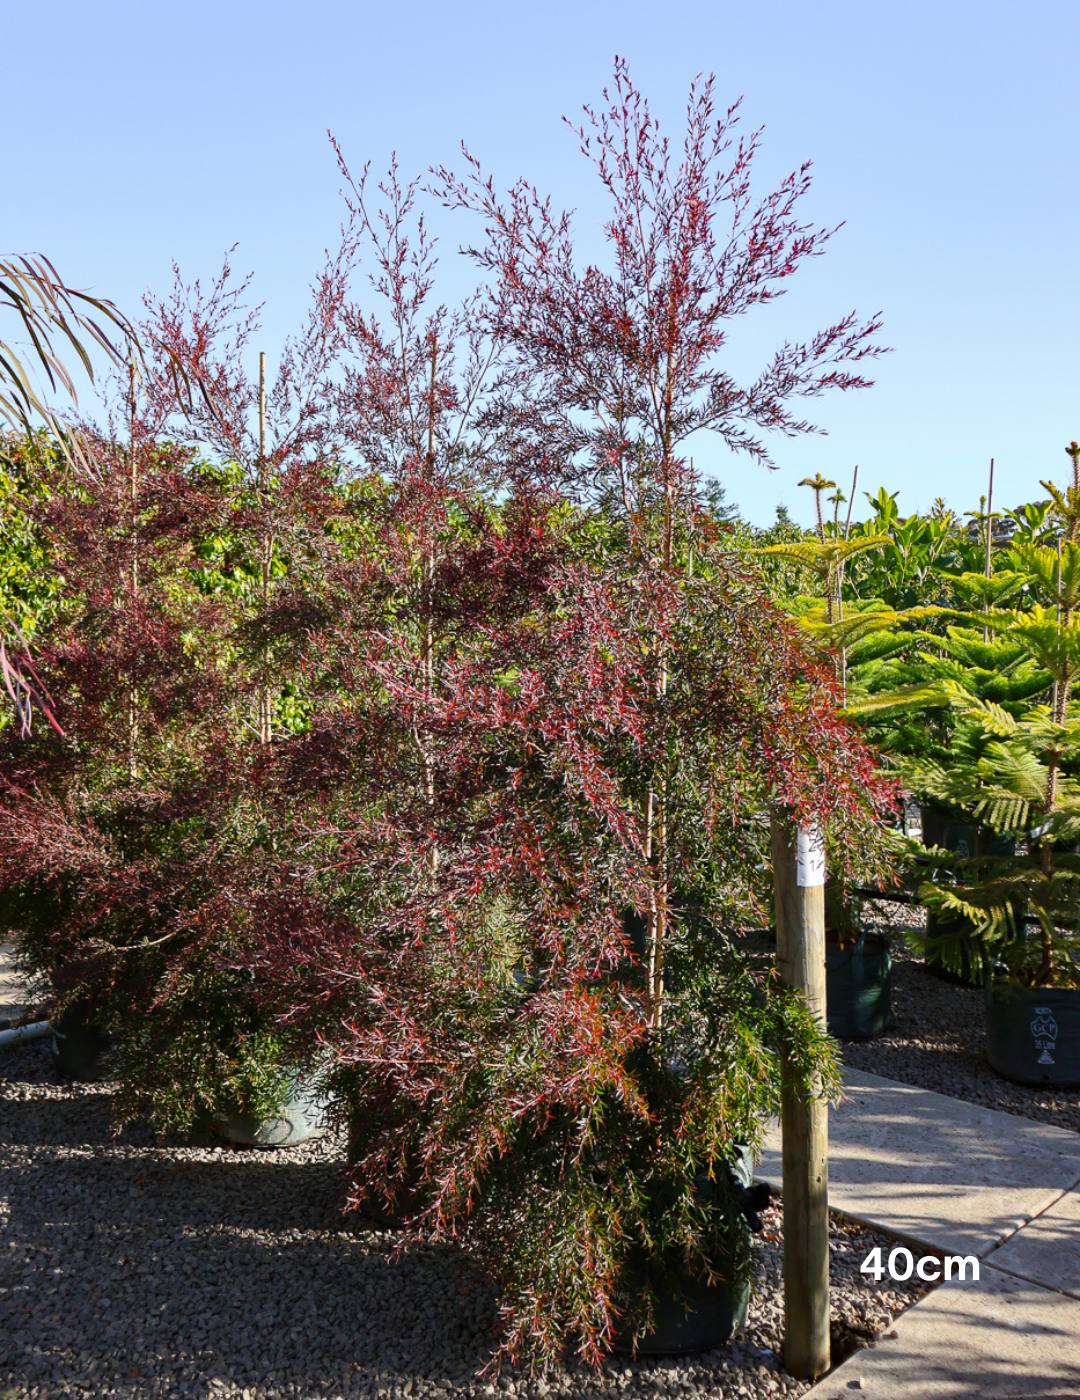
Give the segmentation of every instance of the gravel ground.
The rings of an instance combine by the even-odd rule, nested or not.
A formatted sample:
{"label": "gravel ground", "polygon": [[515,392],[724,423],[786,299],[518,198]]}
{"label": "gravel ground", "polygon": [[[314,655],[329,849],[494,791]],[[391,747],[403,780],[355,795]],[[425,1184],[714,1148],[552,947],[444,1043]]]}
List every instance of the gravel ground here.
{"label": "gravel ground", "polygon": [[850,1067],[1007,1112],[1080,1132],[1080,1091],[1016,1085],[999,1076],[986,1061],[984,992],[980,989],[967,989],[946,982],[928,972],[920,956],[909,950],[900,930],[926,918],[922,909],[881,901],[875,904],[879,924],[892,930],[893,981],[892,992],[893,1025],[889,1033],[869,1042],[844,1041],[844,1059]]}
{"label": "gravel ground", "polygon": [[[489,1381],[476,1377],[490,1350],[497,1318],[493,1293],[453,1248],[420,1248],[396,1256],[394,1236],[363,1231],[338,1217],[333,1204],[344,1148],[333,1138],[275,1151],[157,1144],[144,1124],[112,1137],[107,1086],[53,1083],[46,1041],[0,1051],[0,1397],[118,1396],[297,1397],[401,1397],[662,1395],[756,1400],[806,1391],[778,1366],[782,1322],[781,1221],[777,1206],[766,1211],[766,1233],[758,1239],[758,1282],[745,1333],[728,1348],[691,1358],[609,1362],[602,1374],[569,1367],[541,1382],[513,1372]],[[891,1245],[886,1238],[834,1218],[832,1233],[834,1358],[868,1344],[926,1289],[875,1283],[857,1269],[873,1244]]]}

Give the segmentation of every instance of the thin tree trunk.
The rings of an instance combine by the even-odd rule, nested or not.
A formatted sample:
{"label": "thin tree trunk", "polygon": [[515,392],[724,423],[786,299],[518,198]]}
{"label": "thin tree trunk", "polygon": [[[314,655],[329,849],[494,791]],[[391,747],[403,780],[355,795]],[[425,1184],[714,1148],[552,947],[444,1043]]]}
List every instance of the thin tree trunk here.
{"label": "thin tree trunk", "polygon": [[[1057,616],[1059,624],[1069,627],[1073,611],[1070,598],[1064,596],[1062,558],[1062,539],[1059,535],[1057,542]],[[1052,816],[1056,803],[1061,754],[1054,749],[1048,756],[1048,766],[1045,805],[1047,819]],[[1052,712],[1055,723],[1063,725],[1072,689],[1066,676],[1055,678],[1053,691]],[[1044,927],[1042,931],[1042,955],[1039,978],[1040,984],[1051,985],[1055,971],[1054,948],[1052,934]],[[1053,875],[1053,854],[1049,839],[1044,838],[1041,845],[1041,870],[1048,883]],[[1075,499],[1080,503],[1080,452],[1075,443],[1068,448],[1073,464]],[[1080,515],[1071,521],[1068,533],[1068,543],[1075,544],[1080,525]]]}
{"label": "thin tree trunk", "polygon": [[[650,880],[649,907],[647,913],[647,1015],[649,1024],[659,1026],[662,1022],[661,992],[662,988],[662,949],[660,927],[660,913],[655,880]],[[658,811],[657,793],[650,787],[646,801],[645,857],[650,870],[654,869],[654,854],[657,843],[656,834]]]}
{"label": "thin tree trunk", "polygon": [[[1056,748],[1048,753],[1046,790],[1045,795],[1045,819],[1051,819],[1055,811],[1059,778],[1061,755]],[[1042,985],[1051,985],[1055,969],[1053,939],[1051,933],[1044,927],[1042,931],[1042,952],[1039,980]],[[1056,724],[1064,723],[1069,697],[1070,686],[1065,678],[1059,678],[1055,682],[1052,716]],[[1053,876],[1053,852],[1049,834],[1045,834],[1041,840],[1040,855],[1041,872],[1048,884]]]}
{"label": "thin tree trunk", "polygon": [[[855,464],[852,486],[848,504],[843,538],[845,544],[849,541],[852,511],[859,473],[859,465]],[[846,707],[847,667],[847,648],[842,642],[840,648],[840,676],[842,696],[842,702]],[[844,619],[843,599],[842,594],[845,564],[842,558],[838,565],[837,590],[837,600],[838,618],[841,623]]]}
{"label": "thin tree trunk", "polygon": [[[1042,924],[1041,931],[1041,957],[1039,973],[1039,985],[1046,986],[1052,985],[1055,969],[1054,948],[1052,931]],[[1040,855],[1041,872],[1048,886],[1053,877],[1053,858],[1051,844],[1048,837],[1044,836],[1041,844]],[[1054,798],[1056,786],[1056,762],[1052,761],[1048,778],[1047,788],[1048,816],[1051,810],[1050,804]]]}
{"label": "thin tree trunk", "polygon": [[[1062,621],[1062,540],[1059,535],[1057,542],[1056,601],[1056,621],[1060,625]],[[1052,710],[1056,720],[1057,719],[1060,685],[1059,679],[1055,678],[1052,687]],[[1069,615],[1066,611],[1065,621],[1067,625]]]}

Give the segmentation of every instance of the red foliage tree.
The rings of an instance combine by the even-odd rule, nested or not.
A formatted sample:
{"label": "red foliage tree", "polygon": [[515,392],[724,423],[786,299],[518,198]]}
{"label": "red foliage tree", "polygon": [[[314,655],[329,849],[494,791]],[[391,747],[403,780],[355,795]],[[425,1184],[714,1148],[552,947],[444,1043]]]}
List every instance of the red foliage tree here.
{"label": "red foliage tree", "polygon": [[[746,425],[808,431],[786,406],[791,397],[865,382],[836,365],[871,355],[875,324],[846,319],[805,346],[785,346],[755,385],[741,391],[713,364],[726,319],[775,294],[773,285],[822,242],[790,215],[806,176],[795,178],[746,220],[748,147],[720,174],[728,124],[709,130],[709,87],[693,99],[684,166],[670,176],[667,149],[620,67],[620,106],[597,122],[600,173],[614,196],[615,273],[575,272],[569,224],[522,184],[502,206],[487,183],[443,181],[450,200],[484,212],[490,240],[476,255],[493,280],[468,325],[500,370],[483,425],[507,426],[501,449],[511,494],[497,512],[479,510],[481,483],[462,493],[432,445],[437,406],[458,403],[438,372],[435,332],[414,328],[421,274],[401,272],[403,202],[391,182],[380,287],[392,308],[386,327],[366,319],[349,401],[392,486],[373,556],[403,561],[383,625],[343,614],[332,642],[345,699],[280,754],[279,802],[303,806],[311,838],[302,895],[264,905],[255,971],[261,985],[290,984],[288,1016],[335,1056],[351,1113],[362,1121],[352,1195],[404,1213],[413,1238],[459,1238],[505,1283],[503,1356],[557,1357],[568,1334],[591,1361],[609,1345],[621,1310],[642,1305],[628,1268],[638,1248],[719,1273],[730,1259],[735,1201],[722,1182],[735,1142],[753,1142],[778,1097],[777,1052],[783,1042],[811,1075],[829,1064],[808,1015],[765,976],[749,974],[724,926],[761,908],[762,814],[773,801],[866,832],[881,794],[873,756],[836,717],[834,688],[766,600],[731,565],[700,511],[694,477],[677,451],[688,431],[713,427],[733,446],[765,455]],[[624,910],[649,911],[642,968]],[[715,221],[730,203],[736,231],[720,249]],[[704,1208],[698,1185],[711,1175],[724,1207]],[[444,526],[451,509],[467,526],[452,538]],[[435,628],[441,637],[437,675],[428,665]],[[551,494],[555,482],[571,490],[574,506]]]}
{"label": "red foliage tree", "polygon": [[59,582],[37,644],[36,668],[51,696],[58,726],[20,733],[7,727],[0,737],[0,871],[4,885],[18,893],[19,921],[30,931],[37,967],[48,971],[57,990],[98,1002],[125,978],[120,951],[127,940],[145,941],[162,899],[161,869],[148,834],[157,821],[170,821],[172,789],[189,756],[178,736],[212,719],[217,685],[213,667],[202,666],[188,640],[194,631],[210,637],[221,630],[218,606],[189,585],[207,518],[216,514],[216,482],[192,467],[190,453],[153,443],[136,418],[127,441],[83,430],[87,473],[42,450],[33,464],[35,489],[25,503]]}
{"label": "red foliage tree", "polygon": [[[319,281],[309,324],[287,352],[269,397],[270,445],[264,450],[253,419],[262,406],[243,362],[255,325],[227,266],[208,294],[177,281],[173,296],[142,329],[148,350],[141,389],[134,373],[112,432],[86,432],[88,469],[40,467],[34,519],[64,585],[41,635],[38,676],[55,698],[59,734],[4,735],[0,768],[0,873],[28,962],[48,974],[64,1008],[72,1004],[102,1029],[125,1031],[117,1047],[124,1113],[151,1103],[165,1123],[185,1126],[199,1107],[266,1106],[284,1089],[277,1063],[287,1052],[237,964],[250,902],[277,881],[279,852],[289,833],[267,833],[259,798],[259,765],[275,729],[297,725],[298,640],[320,600],[318,579],[335,544],[325,401],[334,348],[334,268]],[[201,395],[177,395],[183,384],[200,386]]]}
{"label": "red foliage tree", "polygon": [[[201,606],[224,608],[220,666],[181,646],[187,681],[210,688],[213,725],[192,704],[185,782],[164,785],[160,892],[146,905],[180,953],[151,967],[159,1012],[184,1006],[185,988],[202,976],[246,991],[286,1041],[329,1059],[342,1113],[357,1127],[350,1199],[403,1213],[409,1239],[460,1239],[504,1286],[503,1356],[554,1361],[569,1337],[590,1362],[602,1356],[623,1316],[647,1325],[653,1278],[634,1264],[643,1255],[715,1276],[740,1266],[739,1200],[724,1167],[776,1107],[781,1046],[809,1084],[832,1081],[829,1049],[805,1007],[747,964],[736,932],[766,901],[763,815],[774,801],[866,835],[880,794],[874,757],[836,716],[834,685],[710,531],[682,445],[699,428],[763,460],[760,430],[809,431],[792,400],[865,382],[849,365],[873,354],[876,325],[847,318],[804,345],[785,345],[753,384],[741,388],[717,366],[727,319],[765,301],[826,236],[795,221],[805,170],[755,207],[748,192],[754,141],[731,145],[732,112],[714,122],[709,84],[695,90],[678,167],[621,65],[612,106],[581,138],[611,196],[614,269],[576,271],[569,222],[520,183],[502,203],[482,176],[441,182],[445,197],[485,215],[484,289],[455,314],[433,304],[433,249],[414,220],[418,191],[391,171],[377,212],[350,180],[351,224],[316,298],[304,392],[279,395],[300,412],[279,435],[274,474],[250,436],[256,393],[242,363],[250,331],[226,283],[156,306],[153,341],[211,394],[212,415],[195,406],[182,432],[240,467],[220,474],[226,516],[205,510]],[[304,699],[301,723],[266,722],[265,697],[287,670]],[[384,313],[363,312],[346,292],[350,268],[367,249]],[[238,716],[257,696],[259,744],[246,739]],[[132,663],[119,661],[116,694],[133,694]],[[17,852],[0,832],[0,857],[10,878]],[[142,739],[154,732],[148,681]],[[645,942],[635,944],[637,910],[647,914]]]}
{"label": "red foliage tree", "polygon": [[[680,447],[693,433],[714,432],[728,448],[769,464],[762,429],[794,436],[817,430],[791,406],[798,400],[870,384],[857,366],[883,352],[874,342],[880,319],[860,322],[852,312],[806,342],[784,342],[754,380],[740,385],[721,361],[732,320],[783,295],[784,283],[806,259],[820,255],[831,232],[799,222],[796,206],[809,187],[808,164],[760,200],[751,194],[751,173],[760,133],[735,141],[738,104],[716,116],[710,78],[691,87],[682,151],[677,159],[622,61],[616,60],[613,90],[604,92],[607,109],[585,108],[586,123],[574,129],[611,202],[604,232],[612,253],[611,268],[577,266],[570,218],[521,180],[502,199],[472,156],[465,179],[440,170],[439,187],[446,202],[481,214],[488,240],[469,251],[497,285],[498,333],[511,343],[562,419],[576,469],[570,476],[579,493],[618,512],[625,528],[623,561],[641,582],[640,643],[657,703],[671,684],[670,641],[701,526],[698,481]],[[655,874],[648,907],[651,1015],[661,1016],[664,947],[668,918],[671,771],[659,755],[643,794],[642,838]]]}

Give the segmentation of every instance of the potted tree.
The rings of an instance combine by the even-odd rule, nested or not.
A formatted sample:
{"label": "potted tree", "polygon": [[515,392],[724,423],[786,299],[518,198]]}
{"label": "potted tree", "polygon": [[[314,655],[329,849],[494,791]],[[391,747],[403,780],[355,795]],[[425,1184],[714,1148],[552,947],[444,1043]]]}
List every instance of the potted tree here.
{"label": "potted tree", "polygon": [[[987,978],[988,1057],[996,1070],[1020,1082],[1062,1085],[1080,1083],[1080,972],[1077,915],[1080,860],[1066,849],[1080,831],[1080,791],[1075,778],[1062,776],[1061,765],[1080,754],[1080,718],[1074,705],[1059,709],[1038,705],[1016,720],[1001,710],[960,693],[954,697],[962,714],[988,741],[976,765],[956,765],[950,770],[924,770],[924,782],[930,792],[968,804],[978,817],[1022,841],[1016,857],[983,861],[978,883],[970,884],[973,862],[954,862],[954,882],[926,884],[923,899],[939,916],[937,942],[943,962],[960,969],[967,949],[966,929],[973,929],[993,963],[994,975]],[[1063,638],[1059,623],[1038,613],[1021,623],[1026,638],[1061,676],[1080,674],[1080,651],[1074,623]],[[956,933],[956,915],[966,921]],[[1034,921],[1035,937],[1029,936],[1028,923]]]}
{"label": "potted tree", "polygon": [[[891,543],[889,534],[858,531],[852,539],[850,512],[843,528],[838,513],[845,498],[839,490],[833,491],[834,519],[827,523],[822,506],[822,493],[837,484],[818,474],[799,483],[814,490],[818,538],[784,542],[756,548],[752,554],[761,561],[778,559],[795,566],[818,585],[821,596],[788,598],[786,605],[815,644],[823,645],[824,660],[834,668],[842,702],[860,689],[860,672],[868,661],[877,661],[903,644],[893,640],[902,616],[885,605],[845,605],[844,578],[848,564]],[[852,850],[833,841],[829,866],[845,874],[833,875],[826,887],[826,989],[828,1030],[838,1038],[867,1039],[884,1032],[889,1022],[891,1003],[891,957],[887,939],[864,923],[861,898],[849,892]]]}
{"label": "potted tree", "polygon": [[[1045,481],[1062,534],[1055,550],[1035,541],[1018,546],[1019,560],[1050,607],[1037,603],[1028,611],[986,616],[985,625],[1015,641],[1051,679],[1050,703],[1032,706],[1018,717],[987,701],[975,701],[953,682],[950,695],[962,715],[983,736],[986,746],[976,762],[927,772],[932,788],[945,798],[958,799],[997,830],[1022,838],[1016,859],[978,885],[929,886],[925,894],[933,908],[969,918],[996,958],[995,976],[987,979],[988,1057],[998,1071],[1023,1083],[1080,1084],[1080,926],[1078,922],[1080,867],[1074,844],[1080,832],[1080,791],[1074,771],[1080,748],[1080,713],[1071,695],[1080,673],[1080,447],[1074,442],[1067,449],[1073,465],[1073,482],[1063,491]],[[1035,937],[1027,936],[1027,922],[1035,925]]]}
{"label": "potted tree", "polygon": [[[798,227],[793,211],[806,171],[752,212],[746,173],[754,142],[739,147],[736,180],[724,165],[735,113],[714,117],[709,83],[692,92],[683,163],[677,168],[640,92],[618,64],[614,91],[577,132],[611,199],[612,268],[576,270],[568,226],[522,182],[500,203],[477,169],[469,181],[444,181],[449,197],[482,213],[490,237],[480,259],[500,272],[507,313],[502,323],[522,364],[537,375],[566,418],[567,438],[582,456],[573,484],[619,523],[619,547],[612,563],[636,604],[618,633],[646,686],[639,702],[646,729],[621,782],[646,863],[645,902],[635,904],[645,922],[642,1004],[660,1097],[646,1099],[659,1115],[665,1093],[680,1101],[672,1068],[719,1089],[716,1062],[687,1030],[704,1011],[689,988],[704,989],[696,922],[717,928],[740,878],[735,860],[717,857],[717,797],[740,769],[727,742],[742,721],[763,722],[733,699],[763,659],[753,646],[733,642],[753,605],[702,530],[700,485],[679,444],[703,428],[762,460],[767,453],[755,430],[767,424],[802,431],[786,406],[797,378],[806,393],[826,359],[851,362],[851,370],[827,372],[828,384],[849,389],[865,383],[857,363],[873,356],[877,322],[840,321],[807,346],[781,350],[747,394],[718,363],[728,319],[770,294],[771,283],[825,235]],[[794,807],[816,807],[824,796],[782,740],[780,767],[750,761],[734,807],[750,828],[750,810],[807,783]],[[671,1181],[686,1233],[697,1205],[687,1171],[691,1156]],[[730,197],[736,232],[727,246],[718,239],[716,222]],[[699,1142],[698,1172],[716,1170],[719,1142]],[[628,1305],[639,1339],[650,1331],[649,1318]],[[774,696],[774,678],[758,672],[761,697]],[[657,1229],[651,1259],[663,1265],[663,1230]],[[830,763],[838,756],[825,742],[815,757]],[[737,820],[724,826],[735,854]],[[840,811],[846,806],[842,778],[835,793]],[[853,758],[869,768],[869,756],[856,748]],[[735,246],[746,254],[736,274]],[[727,644],[730,667],[718,659]]]}
{"label": "potted tree", "polygon": [[164,1127],[187,1126],[200,1103],[217,1109],[254,1084],[262,1108],[280,1098],[247,975],[222,965],[222,956],[243,921],[223,904],[215,885],[230,877],[249,888],[252,867],[223,814],[238,815],[236,772],[230,771],[229,712],[235,695],[222,662],[220,600],[192,585],[208,517],[217,526],[220,480],[182,451],[146,440],[121,442],[84,431],[83,451],[95,470],[72,481],[72,467],[58,456],[38,455],[31,510],[41,549],[60,582],[34,639],[39,682],[51,697],[54,725],[4,731],[0,761],[0,882],[23,966],[47,977],[53,988],[56,1068],[68,1078],[118,1078],[120,1113],[135,1112],[150,1101]]}
{"label": "potted tree", "polygon": [[[948,583],[957,607],[926,606],[898,616],[913,621],[916,630],[894,634],[900,644],[889,657],[874,657],[856,668],[857,683],[849,697],[848,712],[865,723],[876,740],[899,761],[905,782],[921,800],[919,838],[905,843],[909,884],[916,892],[928,879],[945,881],[959,876],[969,884],[1006,870],[1015,850],[1015,838],[988,825],[955,798],[942,797],[940,785],[924,786],[923,774],[977,766],[989,739],[980,729],[966,722],[951,703],[947,683],[972,699],[984,699],[1016,717],[1049,688],[1050,677],[1020,640],[1007,630],[989,631],[985,614],[966,611],[970,606],[992,607],[996,615],[1010,604],[1024,601],[1027,575],[1013,568],[990,578],[974,574],[949,575]],[[963,914],[930,905],[925,933],[916,940],[931,973],[962,985],[982,986],[989,967],[978,931]]]}
{"label": "potted tree", "polygon": [[[4,732],[0,772],[0,883],[20,907],[20,946],[25,961],[49,976],[56,991],[62,1054],[72,1049],[71,1014],[114,1039],[109,1068],[119,1081],[118,1111],[125,1116],[150,1107],[163,1127],[186,1128],[202,1113],[240,1138],[281,1139],[282,1122],[263,1132],[262,1120],[291,1115],[289,1134],[309,1131],[292,1103],[301,1054],[239,964],[250,904],[262,897],[268,862],[258,794],[259,754],[273,738],[273,723],[296,723],[274,637],[269,578],[311,567],[305,539],[325,539],[326,491],[320,464],[312,460],[311,414],[301,414],[303,430],[280,448],[276,491],[265,472],[252,483],[234,461],[210,465],[164,432],[178,417],[177,384],[203,385],[202,407],[223,433],[237,433],[254,398],[237,373],[243,338],[226,364],[213,360],[214,335],[235,309],[220,283],[213,304],[186,307],[201,324],[191,338],[203,361],[184,347],[183,295],[162,311],[149,362],[131,367],[119,425],[82,434],[90,469],[39,462],[32,519],[61,585],[35,641],[39,682],[53,697],[55,728]],[[318,377],[326,367],[320,344],[297,350],[304,373]],[[280,402],[303,396],[304,375],[293,368],[276,387]],[[278,687],[267,691],[271,660]]]}
{"label": "potted tree", "polygon": [[[324,804],[309,846],[322,852],[299,917],[265,917],[258,939],[265,986],[287,987],[293,1024],[309,1026],[354,1081],[388,1105],[360,1163],[356,1193],[421,1181],[405,1224],[415,1238],[460,1240],[504,1285],[502,1356],[552,1361],[571,1343],[593,1362],[619,1337],[648,1345],[667,1297],[682,1308],[690,1282],[740,1292],[746,1273],[745,1198],[729,1172],[778,1102],[778,1049],[794,1053],[810,1093],[836,1085],[830,1046],[805,1006],[764,973],[748,972],[737,941],[718,932],[766,899],[761,812],[772,800],[862,832],[875,826],[875,759],[836,714],[833,681],[717,539],[680,443],[699,428],[765,459],[757,428],[803,429],[788,396],[865,383],[855,363],[871,353],[875,326],[846,318],[806,345],[780,349],[751,388],[740,389],[716,363],[728,319],[765,297],[823,238],[793,217],[805,172],[755,209],[725,158],[734,114],[715,119],[709,85],[694,90],[684,165],[676,168],[644,102],[620,64],[611,109],[589,116],[599,172],[612,197],[613,270],[576,269],[568,225],[522,183],[502,202],[485,180],[442,179],[446,199],[482,212],[491,238],[477,253],[492,282],[479,322],[504,360],[495,420],[511,426],[500,450],[509,480],[504,501],[434,555],[427,576],[449,622],[458,597],[470,604],[473,626],[450,629],[437,680],[427,685],[425,630],[397,609],[375,630],[344,603],[334,630],[345,695],[281,752],[290,803]],[[740,256],[720,243],[716,216],[733,199]],[[643,953],[635,958],[622,925],[626,907],[644,920]],[[452,403],[438,367],[416,409]],[[381,373],[364,380],[371,400],[388,382]]]}

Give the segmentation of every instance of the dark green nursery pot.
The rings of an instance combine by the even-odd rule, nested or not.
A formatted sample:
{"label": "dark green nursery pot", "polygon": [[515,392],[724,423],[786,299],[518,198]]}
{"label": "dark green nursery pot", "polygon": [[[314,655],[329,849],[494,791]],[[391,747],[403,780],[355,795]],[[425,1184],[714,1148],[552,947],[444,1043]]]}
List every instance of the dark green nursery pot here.
{"label": "dark green nursery pot", "polygon": [[[675,1282],[670,1271],[657,1269],[652,1278],[653,1266],[645,1256],[631,1263],[631,1272],[637,1272],[650,1282],[656,1295],[653,1313],[654,1327],[637,1340],[637,1355],[675,1355],[712,1350],[725,1344],[745,1322],[749,1301],[750,1283],[748,1278],[737,1282],[731,1279],[712,1285],[700,1274],[686,1269]],[[752,1158],[748,1150],[741,1148],[732,1169],[736,1181],[745,1190],[750,1190],[753,1182]],[[615,1352],[628,1355],[633,1349],[634,1318],[628,1315],[616,1333],[612,1346]],[[749,1239],[750,1223],[740,1223]]]}
{"label": "dark green nursery pot", "polygon": [[250,1114],[220,1112],[212,1115],[211,1126],[215,1133],[226,1140],[247,1146],[270,1147],[292,1146],[323,1134],[326,1105],[314,1082],[297,1076],[288,1100],[274,1117],[261,1119]]}
{"label": "dark green nursery pot", "polygon": [[862,932],[854,944],[839,948],[826,948],[826,979],[827,1025],[830,1034],[841,1039],[866,1040],[881,1034],[889,1027],[891,1011],[891,955],[887,941],[879,936]]}
{"label": "dark green nursery pot", "polygon": [[[934,910],[927,910],[926,934],[929,939],[948,932],[959,939],[960,965],[958,969],[946,968],[939,952],[929,951],[924,955],[927,969],[942,980],[968,988],[983,987],[990,960],[981,939],[975,933],[974,927],[967,919],[956,917],[945,921]],[[996,858],[1007,858],[1015,855],[1015,840],[1011,837],[992,833],[954,817],[943,809],[928,805],[923,807],[923,840],[925,845],[942,847],[964,858],[973,857],[980,845],[987,855]]]}
{"label": "dark green nursery pot", "polygon": [[52,1056],[54,1070],[62,1078],[76,1081],[91,1082],[105,1078],[103,1059],[112,1042],[111,1036],[95,1025],[86,1013],[78,1008],[74,1008],[53,1021]]}
{"label": "dark green nursery pot", "polygon": [[987,981],[986,994],[987,1016],[987,1054],[990,1065],[1001,1075],[1019,1084],[1064,1087],[1080,1086],[1080,989],[1030,988],[1002,979]]}

